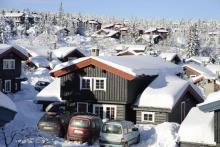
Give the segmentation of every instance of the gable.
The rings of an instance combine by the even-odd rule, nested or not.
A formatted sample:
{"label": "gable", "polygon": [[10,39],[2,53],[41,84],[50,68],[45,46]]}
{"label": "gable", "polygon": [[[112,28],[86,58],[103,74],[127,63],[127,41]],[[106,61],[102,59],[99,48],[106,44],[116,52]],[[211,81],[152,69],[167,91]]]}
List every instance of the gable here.
{"label": "gable", "polygon": [[22,60],[27,60],[28,58],[28,57],[13,47],[11,47],[11,48],[0,54],[0,58],[3,58],[11,53],[15,54],[17,56]]}
{"label": "gable", "polygon": [[135,78],[136,77],[132,75],[127,73],[122,70],[117,69],[106,64],[99,61],[95,60],[91,58],[87,59],[83,61],[69,66],[59,70],[55,71],[51,73],[51,76],[58,77],[63,76],[61,75],[65,75],[79,69],[84,68],[90,65],[93,65],[98,67],[111,73],[119,76],[124,78],[128,80],[131,80]]}

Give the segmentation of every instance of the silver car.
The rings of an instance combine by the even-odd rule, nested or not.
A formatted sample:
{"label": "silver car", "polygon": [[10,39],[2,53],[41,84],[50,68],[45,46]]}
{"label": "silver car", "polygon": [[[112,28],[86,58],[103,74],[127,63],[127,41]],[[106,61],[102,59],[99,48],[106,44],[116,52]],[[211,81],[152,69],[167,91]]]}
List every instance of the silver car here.
{"label": "silver car", "polygon": [[132,122],[128,121],[111,121],[104,123],[102,129],[100,133],[100,138],[99,143],[100,141],[100,147],[127,147],[131,145],[132,144],[139,143],[140,139],[140,134],[138,128],[136,128]]}

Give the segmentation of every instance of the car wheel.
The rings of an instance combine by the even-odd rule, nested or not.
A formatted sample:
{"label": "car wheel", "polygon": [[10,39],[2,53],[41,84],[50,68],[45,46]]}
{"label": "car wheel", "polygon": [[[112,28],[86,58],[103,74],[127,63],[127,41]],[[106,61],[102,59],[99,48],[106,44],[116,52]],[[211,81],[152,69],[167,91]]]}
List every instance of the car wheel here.
{"label": "car wheel", "polygon": [[125,143],[124,147],[129,147],[128,143]]}

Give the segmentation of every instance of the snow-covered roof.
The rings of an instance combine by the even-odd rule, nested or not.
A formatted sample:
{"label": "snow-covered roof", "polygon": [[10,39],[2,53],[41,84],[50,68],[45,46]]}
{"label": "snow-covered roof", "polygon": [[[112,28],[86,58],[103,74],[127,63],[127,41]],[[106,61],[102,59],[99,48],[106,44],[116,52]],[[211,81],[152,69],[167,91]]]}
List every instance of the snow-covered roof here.
{"label": "snow-covered roof", "polygon": [[194,86],[188,81],[186,81],[174,75],[167,75],[161,74],[152,82],[150,84],[141,94],[136,101],[134,105],[140,107],[148,107],[161,108],[168,109],[172,110],[172,109],[181,97],[182,95],[188,87],[189,86],[190,86],[199,94],[202,99],[203,97],[203,95],[202,95],[200,90]]}
{"label": "snow-covered roof", "polygon": [[24,13],[23,12],[17,13],[19,12],[13,12],[11,13],[7,12],[3,15],[6,17],[20,17],[24,15]]}
{"label": "snow-covered roof", "polygon": [[214,74],[218,74],[219,71],[220,73],[220,65],[214,64],[207,64],[206,67],[208,69]]}
{"label": "snow-covered roof", "polygon": [[81,52],[81,50],[76,47],[60,47],[62,48],[55,49],[53,53],[54,53],[57,58],[64,58],[69,54],[75,50],[77,50],[83,54],[83,52]]}
{"label": "snow-covered roof", "polygon": [[53,79],[55,80],[47,86],[38,93],[36,97],[35,101],[62,101],[60,95],[60,78],[55,78],[57,79]]}
{"label": "snow-covered roof", "polygon": [[22,54],[27,57],[28,57],[28,51],[24,48],[20,46],[13,44],[15,45],[1,44],[0,45],[0,54],[4,53],[5,52],[13,47],[14,48]]}
{"label": "snow-covered roof", "polygon": [[201,64],[208,63],[210,61],[210,57],[196,56],[192,56],[192,57],[185,60],[187,62],[193,62],[191,61]]}
{"label": "snow-covered roof", "polygon": [[196,71],[202,75],[205,77],[203,78],[210,79],[216,79],[216,75],[211,72],[210,70],[203,66],[192,63],[188,63],[190,64],[184,64],[183,67],[188,67]]}
{"label": "snow-covered roof", "polygon": [[171,53],[165,52],[167,53],[163,52],[158,56],[168,61],[174,60],[172,59],[176,56],[178,56],[177,53]]}
{"label": "snow-covered roof", "polygon": [[1,103],[0,101],[0,107],[3,107],[16,112],[16,110],[17,112],[16,107],[13,101],[6,95],[1,92],[0,93],[0,99]]}
{"label": "snow-covered roof", "polygon": [[132,55],[142,55],[138,53],[137,54],[134,50],[130,50],[126,49],[127,50],[123,50],[117,53],[116,56],[118,56],[122,55],[126,53],[130,53]]}
{"label": "snow-covered roof", "polygon": [[46,57],[42,56],[36,56],[34,57],[30,57],[30,59],[29,60],[35,64],[38,68],[40,67],[44,67],[45,68],[49,67],[49,62]]}
{"label": "snow-covered roof", "polygon": [[146,33],[152,32],[158,30],[155,28],[150,28],[144,31]]}
{"label": "snow-covered roof", "polygon": [[86,60],[91,59],[98,61],[104,64],[112,67],[122,71],[128,73],[129,75],[136,76],[144,74],[149,75],[157,75],[162,72],[168,73],[175,74],[182,72],[182,67],[179,66],[169,62],[167,62],[162,59],[157,57],[153,57],[148,55],[144,56],[105,56],[91,57],[93,56],[88,57],[84,57],[71,61],[60,64],[55,67],[52,71],[53,72],[55,72],[64,68],[69,67],[76,64]]}
{"label": "snow-covered roof", "polygon": [[102,28],[106,28],[113,27],[115,25],[113,24],[108,24],[103,26],[102,27]]}
{"label": "snow-covered roof", "polygon": [[139,51],[143,51],[144,52],[146,48],[146,46],[144,45],[136,45],[124,44],[120,44],[116,46],[115,49],[116,50],[123,50],[127,49],[128,50]]}
{"label": "snow-covered roof", "polygon": [[179,129],[179,133],[178,131],[180,141],[182,142],[186,142],[211,145],[216,145],[215,141],[214,140],[214,112],[206,113],[202,111],[197,107],[195,107],[191,109],[187,116],[182,123]]}
{"label": "snow-covered roof", "polygon": [[220,91],[216,91],[218,92],[214,92],[209,94],[204,102],[199,104],[198,105],[199,108],[204,111],[207,112],[218,110],[220,109]]}
{"label": "snow-covered roof", "polygon": [[49,62],[49,67],[52,69],[54,69],[55,66],[62,63],[61,61],[57,59],[53,59],[53,60]]}
{"label": "snow-covered roof", "polygon": [[[108,29],[101,29],[99,30],[92,35],[94,37],[110,37],[120,32],[114,30]],[[104,32],[105,34],[104,35],[99,33]]]}
{"label": "snow-covered roof", "polygon": [[164,29],[157,29],[157,32],[164,33],[168,33],[168,31]]}

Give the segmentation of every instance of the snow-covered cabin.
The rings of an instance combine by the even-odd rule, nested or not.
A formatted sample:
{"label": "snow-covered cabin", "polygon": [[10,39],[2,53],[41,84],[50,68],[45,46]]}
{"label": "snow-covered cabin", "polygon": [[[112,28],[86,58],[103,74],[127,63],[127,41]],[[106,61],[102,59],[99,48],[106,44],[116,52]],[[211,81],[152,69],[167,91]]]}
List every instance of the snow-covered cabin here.
{"label": "snow-covered cabin", "polygon": [[93,32],[97,31],[101,29],[102,23],[97,20],[87,20],[87,22],[86,20],[84,24],[85,24],[86,29],[92,30]]}
{"label": "snow-covered cabin", "polygon": [[0,91],[4,92],[5,93],[16,92],[20,90],[20,84],[23,79],[22,74],[22,61],[24,61],[28,59],[28,54],[27,50],[19,46],[15,45],[0,44]]}
{"label": "snow-covered cabin", "polygon": [[191,108],[195,106],[199,103],[203,102],[203,96],[200,90],[196,86],[191,83],[180,78],[175,75],[165,75],[161,74],[148,85],[144,90],[138,97],[134,105],[134,110],[136,110],[136,123],[141,124],[157,124],[169,121],[170,122],[174,122],[181,123],[187,115]]}
{"label": "snow-covered cabin", "polygon": [[92,33],[92,37],[103,38],[111,38],[120,39],[121,34],[119,33],[121,32],[113,30],[107,29],[101,29],[95,32],[94,33],[93,35]]}
{"label": "snow-covered cabin", "polygon": [[202,84],[204,88],[206,95],[207,95],[211,92],[213,92],[217,90],[216,87],[217,89],[216,82],[216,78],[217,80],[216,74],[215,74],[207,68],[204,66],[192,63],[188,63],[190,64],[184,64],[183,67],[185,74],[185,78],[188,79],[192,80],[193,82],[194,83],[200,85],[198,84]]}
{"label": "snow-covered cabin", "polygon": [[205,65],[209,63],[210,61],[210,57],[196,56],[192,56],[191,58],[185,59],[185,62],[188,63],[194,63],[200,65]]}
{"label": "snow-covered cabin", "polygon": [[17,26],[23,24],[24,24],[25,18],[25,13],[21,12],[6,12],[4,15],[5,18],[13,20],[13,23],[14,21]]}
{"label": "snow-covered cabin", "polygon": [[15,116],[17,112],[16,107],[13,101],[6,95],[1,92],[0,93],[0,102],[1,100],[0,105],[0,128],[2,127],[7,123],[14,119]]}
{"label": "snow-covered cabin", "polygon": [[54,54],[60,61],[65,62],[71,60],[76,59],[87,56],[85,54],[84,52],[83,54],[83,51],[76,47],[60,47],[62,48],[55,49],[53,53],[54,53]]}
{"label": "snow-covered cabin", "polygon": [[177,53],[163,52],[158,56],[166,60],[167,61],[171,62],[175,64],[180,64],[181,63],[181,59]]}
{"label": "snow-covered cabin", "polygon": [[124,44],[120,44],[116,46],[115,49],[117,53],[127,50],[136,52],[137,53],[144,53],[146,49],[146,45],[136,45]]}
{"label": "snow-covered cabin", "polygon": [[45,109],[49,104],[54,102],[58,102],[62,101],[61,97],[60,96],[60,78],[55,78],[57,79],[53,79],[55,80],[47,86],[38,93],[34,101],[34,102],[38,104],[42,104],[43,105],[43,109]]}
{"label": "snow-covered cabin", "polygon": [[214,133],[214,112],[204,112],[197,107],[195,107],[191,109],[187,116],[184,120],[180,126],[178,133],[180,145],[180,147],[212,147],[216,146],[215,138]]}
{"label": "snow-covered cabin", "polygon": [[169,62],[166,62],[162,59],[158,57],[154,57],[147,55],[145,56],[108,56],[88,57],[84,57],[57,65],[51,72],[51,76],[57,77],[61,77],[61,98],[67,101],[76,105],[76,109],[73,111],[84,112],[89,112],[96,113],[102,118],[124,120],[129,120],[136,121],[135,112],[131,107],[136,99],[149,84],[162,72],[175,75],[183,71],[181,67]]}

